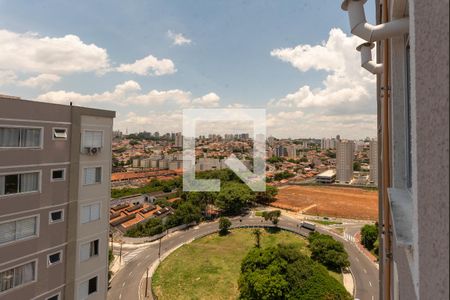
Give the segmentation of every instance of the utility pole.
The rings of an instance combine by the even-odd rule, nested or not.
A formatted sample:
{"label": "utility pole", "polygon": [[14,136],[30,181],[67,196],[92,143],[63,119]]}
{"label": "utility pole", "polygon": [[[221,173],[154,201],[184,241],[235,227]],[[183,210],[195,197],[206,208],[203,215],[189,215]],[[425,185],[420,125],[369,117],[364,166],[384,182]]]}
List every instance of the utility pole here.
{"label": "utility pole", "polygon": [[159,261],[161,261],[160,257],[161,251],[161,246],[162,236],[159,240],[159,244],[158,257]]}
{"label": "utility pole", "polygon": [[145,297],[148,297],[148,288],[149,272],[149,268],[147,267],[146,273],[146,277],[145,292]]}
{"label": "utility pole", "polygon": [[121,265],[122,255],[122,246],[123,242],[120,242],[120,247],[119,258],[119,262]]}

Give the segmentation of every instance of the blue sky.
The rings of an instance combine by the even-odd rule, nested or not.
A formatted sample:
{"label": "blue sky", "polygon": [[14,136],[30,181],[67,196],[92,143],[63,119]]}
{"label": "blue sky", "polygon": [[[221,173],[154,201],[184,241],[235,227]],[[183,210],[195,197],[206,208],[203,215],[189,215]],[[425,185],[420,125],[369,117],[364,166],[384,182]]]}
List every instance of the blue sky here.
{"label": "blue sky", "polygon": [[[239,106],[268,109],[268,132],[281,137],[313,137],[332,136],[339,133],[350,138],[375,136],[375,105],[373,77],[358,70],[358,55],[353,46],[358,42],[350,36],[347,15],[340,8],[340,1],[331,0],[311,1],[290,0],[282,1],[213,1],[209,0],[149,1],[0,1],[0,46],[0,93],[17,95],[23,98],[67,104],[69,99],[77,105],[114,109],[119,113],[114,127],[124,130],[172,131],[178,129],[182,107],[216,107]],[[356,90],[356,96],[345,94],[333,100],[336,89]],[[337,62],[342,57],[350,57],[356,67],[349,67]],[[328,76],[347,79],[339,87],[332,78],[326,83]],[[366,10],[369,20],[373,20],[373,5],[368,3]],[[174,44],[175,35],[184,38],[184,43]],[[356,85],[361,75],[366,79]],[[22,58],[16,54],[25,50]]]}

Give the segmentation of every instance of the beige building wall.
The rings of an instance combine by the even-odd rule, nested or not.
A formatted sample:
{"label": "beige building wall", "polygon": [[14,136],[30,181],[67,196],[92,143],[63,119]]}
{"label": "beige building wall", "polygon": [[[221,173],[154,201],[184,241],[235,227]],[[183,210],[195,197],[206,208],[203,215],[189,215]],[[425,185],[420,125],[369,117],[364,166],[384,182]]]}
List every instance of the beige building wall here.
{"label": "beige building wall", "polygon": [[336,160],[336,179],[342,183],[349,182],[353,179],[353,165],[354,151],[355,145],[354,147],[354,142],[346,140],[342,140],[337,143]]}

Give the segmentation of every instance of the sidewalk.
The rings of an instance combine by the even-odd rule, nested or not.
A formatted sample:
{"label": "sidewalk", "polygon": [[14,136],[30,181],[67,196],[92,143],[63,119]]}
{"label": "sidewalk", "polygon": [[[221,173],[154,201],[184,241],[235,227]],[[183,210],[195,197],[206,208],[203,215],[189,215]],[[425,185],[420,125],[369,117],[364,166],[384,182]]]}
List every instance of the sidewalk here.
{"label": "sidewalk", "polygon": [[352,273],[348,272],[350,273],[343,273],[343,284],[347,291],[353,296],[354,296],[354,281]]}

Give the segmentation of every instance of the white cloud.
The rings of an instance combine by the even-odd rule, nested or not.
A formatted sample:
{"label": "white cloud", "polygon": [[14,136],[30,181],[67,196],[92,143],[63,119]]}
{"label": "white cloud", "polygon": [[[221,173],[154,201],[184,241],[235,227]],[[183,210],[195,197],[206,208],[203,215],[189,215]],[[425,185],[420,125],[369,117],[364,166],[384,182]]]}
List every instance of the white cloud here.
{"label": "white cloud", "polygon": [[298,90],[279,99],[272,99],[268,104],[277,107],[295,107],[299,108],[320,107],[352,106],[356,105],[362,108],[375,100],[375,76],[361,68],[359,52],[355,50],[356,46],[362,42],[360,38],[353,36],[349,37],[339,29],[331,29],[328,40],[321,45],[299,45],[293,48],[276,49],[271,52],[271,55],[291,64],[293,66],[303,72],[310,70],[323,70],[329,72],[326,78],[323,82],[324,87],[313,90],[307,85],[301,86]]}
{"label": "white cloud", "polygon": [[0,86],[3,85],[7,85],[15,83],[17,79],[17,75],[12,71],[8,70],[0,70]]}
{"label": "white cloud", "polygon": [[209,93],[203,96],[194,99],[191,92],[178,89],[166,90],[152,90],[146,93],[141,93],[141,86],[135,81],[130,80],[116,86],[112,91],[106,91],[101,93],[87,94],[83,94],[71,91],[67,91],[61,90],[48,92],[37,97],[37,101],[65,104],[72,102],[76,105],[85,105],[89,106],[101,103],[115,104],[120,106],[135,105],[151,107],[174,105],[178,108],[197,107],[215,107],[219,105],[220,97],[214,93]]}
{"label": "white cloud", "polygon": [[167,36],[172,40],[173,45],[177,45],[178,46],[188,44],[190,44],[192,41],[184,36],[180,33],[175,33],[170,30],[167,32]]}
{"label": "white cloud", "polygon": [[2,69],[25,73],[58,74],[65,74],[77,72],[91,72],[89,71],[101,72],[105,71],[109,66],[109,61],[107,51],[93,44],[86,44],[77,35],[67,35],[63,37],[44,37],[31,33],[20,34],[6,30],[0,30],[0,69]]}
{"label": "white cloud", "polygon": [[144,130],[153,132],[158,131],[162,133],[169,132],[177,132],[181,131],[182,123],[182,116],[181,112],[177,111],[168,111],[163,113],[159,112],[151,111],[143,115],[139,115],[133,112],[130,112],[124,116],[117,117],[114,123],[114,127],[123,130],[128,129],[128,132],[135,132]]}
{"label": "white cloud", "polygon": [[48,89],[54,84],[60,81],[61,77],[57,75],[53,74],[40,74],[40,75],[33,77],[31,77],[25,80],[21,81],[18,82],[18,85],[35,88],[37,87],[45,90]]}
{"label": "white cloud", "polygon": [[175,73],[177,71],[173,62],[169,59],[159,59],[151,55],[149,55],[142,59],[137,60],[131,64],[121,64],[116,70],[120,72],[132,73],[140,75],[152,75],[159,76],[171,74]]}
{"label": "white cloud", "polygon": [[196,107],[200,107],[204,108],[209,107],[218,107],[219,105],[220,98],[217,94],[213,93],[209,93],[201,97],[193,99],[192,101],[192,105]]}

